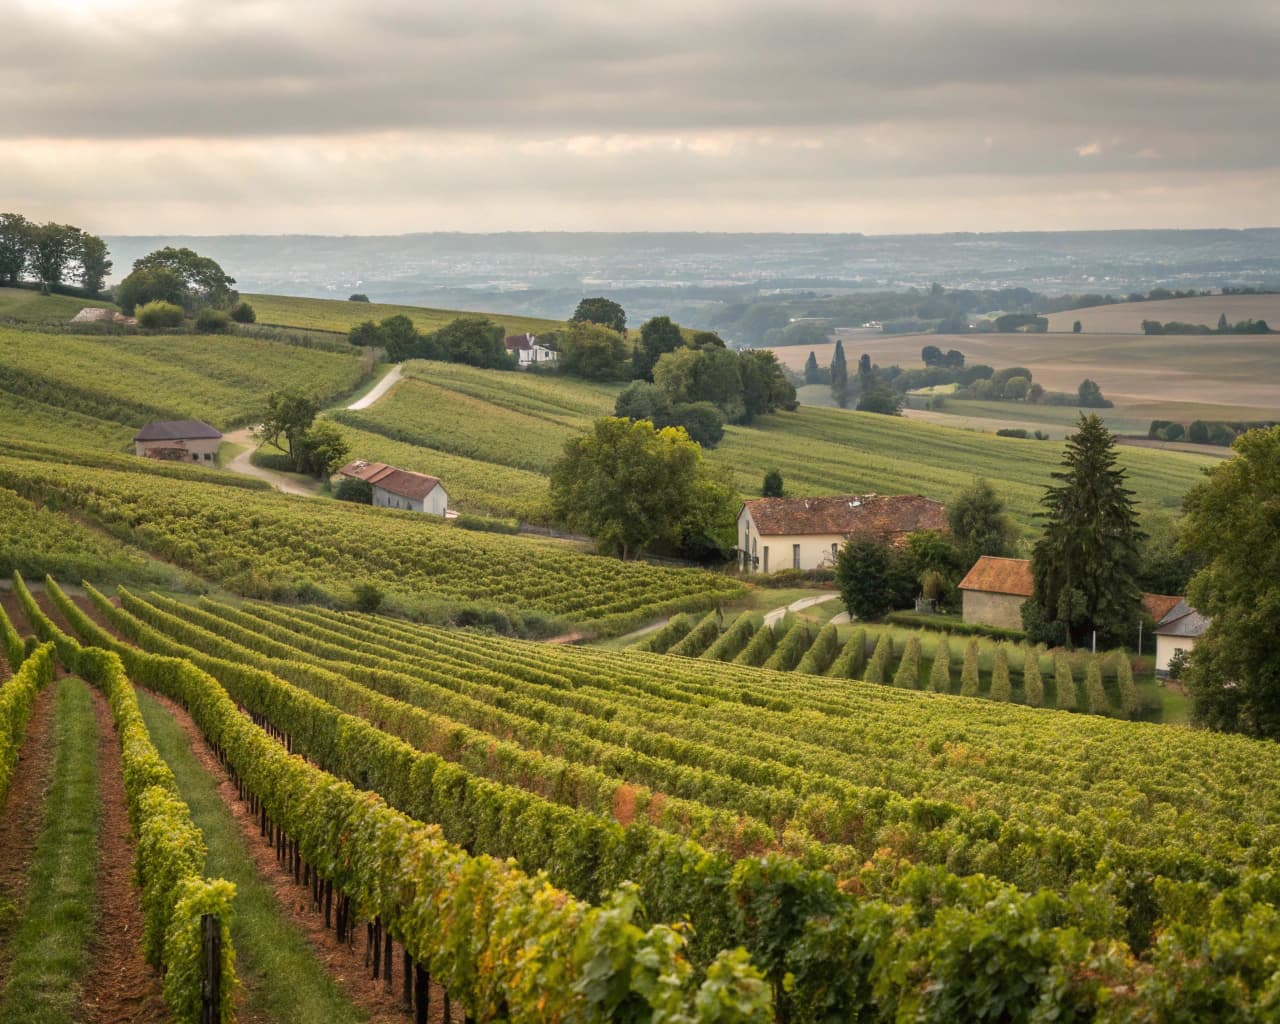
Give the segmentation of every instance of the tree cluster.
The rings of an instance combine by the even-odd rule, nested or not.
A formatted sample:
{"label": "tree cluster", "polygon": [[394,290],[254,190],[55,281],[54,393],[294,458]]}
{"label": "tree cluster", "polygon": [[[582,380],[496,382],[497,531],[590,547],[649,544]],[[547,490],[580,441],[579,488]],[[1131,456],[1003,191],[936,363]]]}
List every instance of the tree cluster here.
{"label": "tree cluster", "polygon": [[59,289],[74,281],[88,294],[96,295],[101,292],[113,265],[104,240],[75,226],[55,223],[35,224],[18,213],[1,213],[0,218],[0,284],[16,285],[33,279],[46,294]]}
{"label": "tree cluster", "polygon": [[1188,602],[1212,622],[1194,646],[1185,678],[1194,699],[1194,718],[1211,727],[1280,740],[1280,659],[1275,638],[1280,627],[1280,518],[1277,514],[1277,496],[1280,492],[1280,426],[1247,432],[1234,442],[1235,456],[1218,464],[1207,478],[1187,495],[1184,545],[1206,563],[1188,587]]}
{"label": "tree cluster", "polygon": [[132,272],[114,289],[115,300],[126,314],[132,314],[137,307],[153,301],[164,301],[180,306],[189,315],[206,306],[227,311],[236,305],[239,297],[232,287],[236,283],[213,258],[201,256],[189,248],[164,247],[134,261]]}
{"label": "tree cluster", "polygon": [[459,317],[437,331],[426,334],[419,332],[407,316],[397,314],[385,318],[379,322],[365,321],[352,328],[348,339],[352,345],[383,348],[389,361],[400,362],[409,359],[424,359],[453,362],[491,369],[512,369],[514,364],[503,343],[504,332],[502,327],[486,318],[474,316]]}
{"label": "tree cluster", "polygon": [[347,461],[351,450],[339,428],[329,420],[315,421],[320,408],[312,397],[296,391],[276,391],[267,396],[267,409],[260,430],[265,441],[286,452],[296,471],[322,478],[330,475]]}
{"label": "tree cluster", "polygon": [[1216,328],[1211,328],[1204,324],[1195,324],[1175,321],[1165,322],[1144,319],[1140,324],[1145,335],[1212,335],[1239,334],[1248,335],[1273,333],[1266,321],[1261,319],[1247,319],[1231,324],[1227,320],[1224,312],[1219,318]]}
{"label": "tree cluster", "polygon": [[589,432],[569,440],[551,475],[551,505],[558,522],[594,537],[601,550],[625,559],[656,550],[695,558],[723,557],[733,546],[736,535],[736,500],[733,485],[703,461],[700,447],[679,427],[656,429],[650,421],[607,417],[596,420]]}

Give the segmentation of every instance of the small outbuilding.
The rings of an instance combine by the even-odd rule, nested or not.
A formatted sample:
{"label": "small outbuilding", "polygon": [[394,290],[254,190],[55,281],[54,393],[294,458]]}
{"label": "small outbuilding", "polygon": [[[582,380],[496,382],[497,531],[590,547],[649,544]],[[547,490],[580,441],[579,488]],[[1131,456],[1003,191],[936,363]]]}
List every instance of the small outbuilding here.
{"label": "small outbuilding", "polygon": [[1191,652],[1200,636],[1207,630],[1211,621],[1192,607],[1182,598],[1156,625],[1156,674],[1161,677],[1168,676],[1171,661],[1179,651]]}
{"label": "small outbuilding", "polygon": [[885,496],[868,494],[806,498],[764,498],[745,501],[738,515],[738,553],[743,572],[767,572],[788,569],[806,570],[832,566],[843,543],[852,537],[872,539],[898,547],[909,533],[924,530],[945,531],[949,529],[944,505],[920,495]]}
{"label": "small outbuilding", "polygon": [[141,457],[171,461],[193,462],[203,464],[213,464],[223,437],[219,431],[203,421],[193,420],[159,421],[146,424],[135,437],[135,454]]}
{"label": "small outbuilding", "polygon": [[448,496],[440,480],[433,476],[400,469],[383,463],[354,460],[341,468],[336,475],[366,481],[372,487],[372,504],[379,507],[395,508],[445,517],[447,513]]}
{"label": "small outbuilding", "polygon": [[1034,591],[1030,560],[991,556],[981,556],[957,586],[962,594],[963,622],[1016,630],[1022,630],[1021,607]]}

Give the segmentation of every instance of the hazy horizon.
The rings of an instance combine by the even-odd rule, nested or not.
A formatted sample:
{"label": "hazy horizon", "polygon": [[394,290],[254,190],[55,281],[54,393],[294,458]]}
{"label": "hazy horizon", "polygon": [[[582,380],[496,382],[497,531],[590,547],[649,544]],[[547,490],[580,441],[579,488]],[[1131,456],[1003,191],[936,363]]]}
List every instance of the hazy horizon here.
{"label": "hazy horizon", "polygon": [[437,8],[400,0],[361,6],[349,0],[232,0],[212,7],[189,0],[0,0],[0,81],[19,102],[0,109],[0,208],[78,225],[101,235],[236,234],[380,235],[442,231],[657,231],[906,234],[952,232],[1245,228],[1273,224],[1280,173],[1280,116],[1272,100],[1280,83],[1280,9],[1258,0],[1213,9],[1186,0],[1048,3],[1010,9],[968,0],[869,0],[854,8],[829,0],[680,3],[657,0],[639,7],[561,0],[519,5],[489,0]]}

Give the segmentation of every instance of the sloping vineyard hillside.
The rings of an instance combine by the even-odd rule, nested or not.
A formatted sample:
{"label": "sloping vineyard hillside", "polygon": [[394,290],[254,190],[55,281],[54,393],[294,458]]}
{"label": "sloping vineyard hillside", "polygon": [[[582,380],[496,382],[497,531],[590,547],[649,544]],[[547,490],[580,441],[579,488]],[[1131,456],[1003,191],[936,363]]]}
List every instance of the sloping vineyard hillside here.
{"label": "sloping vineyard hillside", "polygon": [[[695,966],[709,965],[719,951],[741,943],[770,982],[783,1019],[1041,1020],[1049,1008],[1082,1020],[1175,1020],[1188,1004],[1219,1019],[1264,1019],[1277,994],[1280,755],[1274,745],[981,700],[652,654],[569,649],[424,627],[352,613],[201,601],[197,607],[121,591],[122,608],[95,594],[96,613],[130,643],[158,655],[187,658],[320,767],[373,790],[406,815],[440,824],[445,839],[540,870],[580,899],[594,901],[626,879],[659,921],[687,915],[693,926],[689,954]],[[101,629],[81,615],[78,627],[107,644]]]}

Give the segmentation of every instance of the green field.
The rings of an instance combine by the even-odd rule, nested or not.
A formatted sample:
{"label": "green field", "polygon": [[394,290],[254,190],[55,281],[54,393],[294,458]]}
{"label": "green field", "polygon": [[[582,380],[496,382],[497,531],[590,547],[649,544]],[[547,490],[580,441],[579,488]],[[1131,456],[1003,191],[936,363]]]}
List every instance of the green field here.
{"label": "green field", "polygon": [[[874,492],[919,493],[946,502],[978,475],[994,481],[1016,518],[1029,525],[1061,454],[1061,445],[999,438],[907,419],[802,405],[798,411],[762,417],[752,426],[728,426],[722,443],[706,455],[713,465],[726,467],[744,498],[758,494],[764,470],[778,467],[792,495]],[[352,436],[353,450],[360,457],[393,461],[391,442],[449,454],[452,459],[490,466],[488,485],[475,489],[460,479],[458,498],[477,510],[486,508],[481,491],[491,492],[503,473],[546,474],[569,436],[586,428],[593,417],[610,413],[617,389],[560,378],[498,373],[433,362],[407,363],[410,377],[368,411],[338,413],[336,419],[365,431],[363,437]],[[1141,505],[1174,508],[1212,459],[1185,453],[1124,449],[1119,454]],[[449,487],[443,460],[428,453],[416,459],[413,467],[441,476]],[[488,509],[498,514],[513,515],[514,502],[502,500]],[[470,475],[479,482],[487,479],[478,466]]]}
{"label": "green field", "polygon": [[249,294],[242,297],[254,307],[259,324],[332,332],[345,333],[363,321],[378,321],[394,315],[406,315],[421,332],[436,331],[461,316],[487,316],[503,326],[507,334],[548,332],[563,329],[564,322],[537,318],[491,313],[476,313],[454,310],[433,309],[424,307],[270,295]]}
{"label": "green field", "polygon": [[335,353],[281,344],[268,340],[233,336],[51,335],[32,330],[0,328],[0,434],[29,439],[116,449],[124,448],[144,422],[157,419],[202,419],[222,429],[255,421],[264,410],[267,393],[278,388],[297,388],[327,400],[352,391],[373,372],[368,357],[352,352]]}
{"label": "green field", "polygon": [[88,307],[106,308],[114,311],[118,308],[110,302],[102,299],[86,299],[64,295],[41,295],[38,290],[0,287],[0,322],[11,320],[27,323],[46,324],[61,324],[71,320],[81,309]]}

